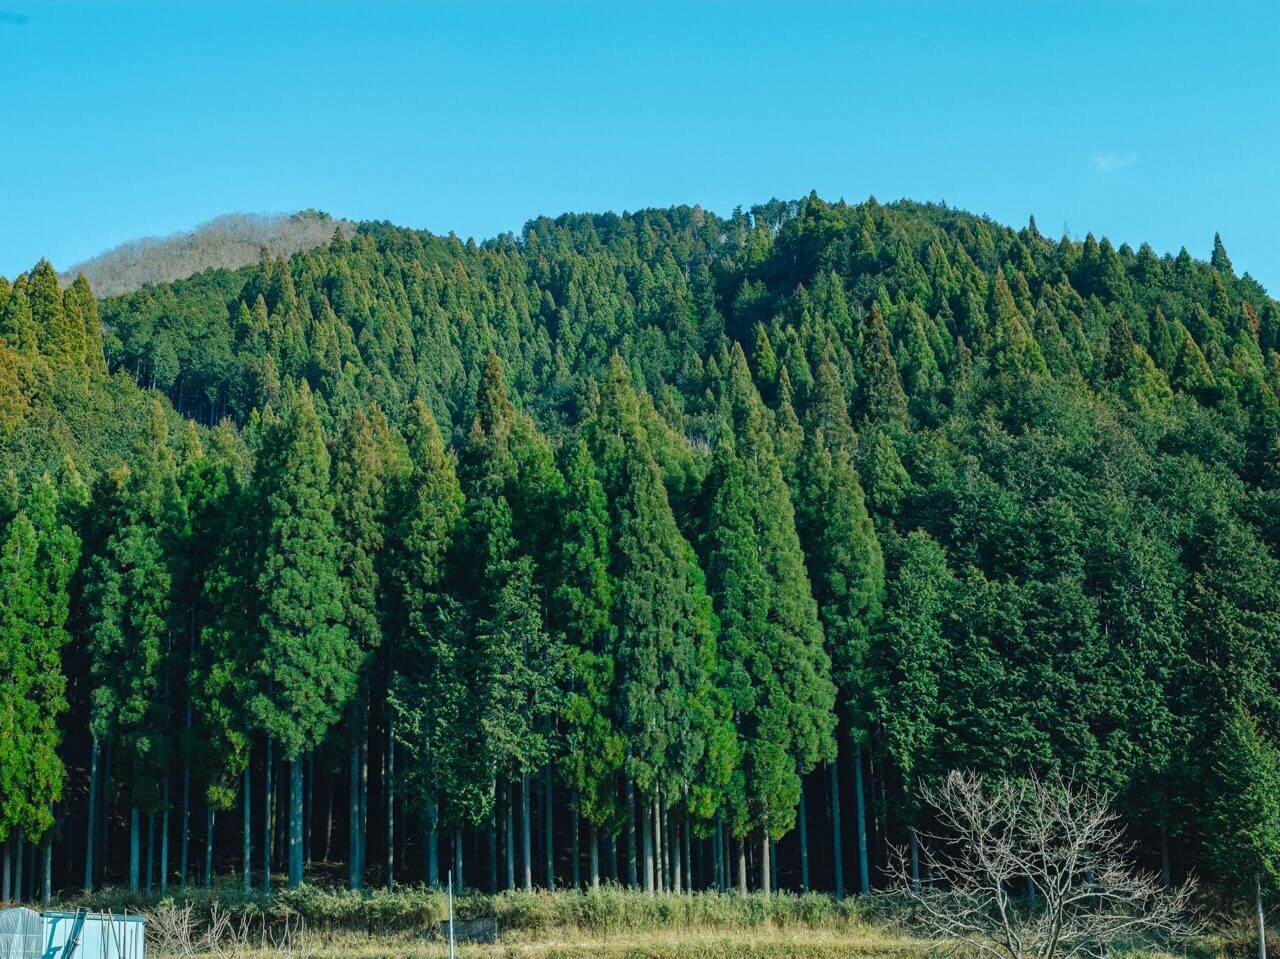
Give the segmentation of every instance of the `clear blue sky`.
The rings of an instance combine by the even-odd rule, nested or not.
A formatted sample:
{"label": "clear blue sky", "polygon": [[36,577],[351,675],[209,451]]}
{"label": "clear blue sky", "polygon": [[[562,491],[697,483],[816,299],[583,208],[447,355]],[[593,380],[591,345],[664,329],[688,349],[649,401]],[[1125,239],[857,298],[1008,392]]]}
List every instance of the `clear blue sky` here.
{"label": "clear blue sky", "polygon": [[699,202],[716,212],[816,189],[825,197],[940,200],[1020,226],[1033,213],[1044,232],[1094,233],[1205,257],[1218,229],[1236,265],[1280,292],[1280,2],[953,2],[805,4],[795,2],[471,3],[54,3],[0,0],[0,273],[14,275],[45,254],[61,267],[127,239],[181,229],[223,212],[317,209],[479,237],[516,229],[534,215]]}

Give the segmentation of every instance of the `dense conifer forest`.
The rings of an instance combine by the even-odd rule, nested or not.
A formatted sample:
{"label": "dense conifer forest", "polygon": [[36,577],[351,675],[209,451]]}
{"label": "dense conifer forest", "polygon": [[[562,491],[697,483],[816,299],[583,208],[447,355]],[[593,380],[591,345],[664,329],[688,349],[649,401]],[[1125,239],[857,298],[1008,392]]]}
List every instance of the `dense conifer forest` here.
{"label": "dense conifer forest", "polygon": [[233,874],[254,888],[322,876],[354,886],[439,881],[449,867],[480,889],[618,882],[642,887],[867,890],[923,823],[918,787],[957,767],[989,774],[1064,773],[1111,792],[1146,863],[1175,879],[1193,871],[1221,888],[1278,882],[1280,751],[1280,307],[1213,242],[1210,260],[1040,234],[931,204],[828,203],[815,196],[716,216],[698,207],[539,219],[484,244],[367,222],[315,248],[96,300],[83,277],[63,289],[49,262],[0,285],[0,819],[6,882],[64,890],[107,883],[159,889]]}

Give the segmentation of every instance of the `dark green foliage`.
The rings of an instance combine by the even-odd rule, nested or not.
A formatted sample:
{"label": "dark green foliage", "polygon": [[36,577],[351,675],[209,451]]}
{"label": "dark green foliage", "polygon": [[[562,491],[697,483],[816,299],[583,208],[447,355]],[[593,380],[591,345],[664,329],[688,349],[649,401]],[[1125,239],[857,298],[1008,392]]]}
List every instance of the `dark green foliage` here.
{"label": "dark green foliage", "polygon": [[280,744],[283,755],[290,760],[314,748],[340,715],[355,686],[356,647],[344,619],[345,585],[340,572],[330,479],[330,459],[308,387],[305,383],[280,420],[270,419],[265,423],[254,476],[255,506],[261,538],[256,552],[257,692],[246,704],[262,730]]}
{"label": "dark green foliage", "polygon": [[909,804],[913,806],[918,781],[940,773],[938,750],[947,669],[952,657],[949,644],[955,628],[953,603],[959,598],[961,585],[947,567],[945,551],[925,533],[918,531],[893,540],[890,559],[894,569],[888,584],[884,617],[877,625],[874,657],[869,669],[874,689],[869,690],[870,708],[884,747],[901,779]]}
{"label": "dark green foliage", "polygon": [[556,552],[555,588],[552,597],[552,624],[565,638],[572,676],[564,709],[566,724],[566,777],[576,790],[584,817],[595,824],[621,825],[614,779],[622,769],[626,745],[617,728],[610,696],[615,675],[615,634],[613,626],[613,583],[609,574],[609,510],[587,443],[579,437],[568,446],[563,465],[565,488],[558,515],[559,546]]}
{"label": "dark green foliage", "polygon": [[791,829],[800,792],[800,775],[808,772],[820,761],[834,758],[834,693],[827,656],[795,526],[793,508],[772,443],[768,415],[750,379],[744,353],[735,346],[725,400],[728,420],[716,450],[708,483],[709,506],[706,545],[708,580],[721,625],[719,646],[724,684],[732,706],[744,763],[745,794],[734,797],[733,824],[737,836],[759,828],[767,835],[782,835]]}
{"label": "dark green foliage", "polygon": [[103,474],[96,486],[89,512],[94,526],[87,538],[96,545],[88,561],[83,592],[87,608],[90,667],[93,681],[91,728],[100,741],[115,746],[118,767],[130,777],[137,801],[152,808],[159,802],[160,777],[171,758],[172,703],[176,690],[175,633],[181,628],[175,607],[176,544],[185,522],[185,508],[178,485],[176,464],[158,401],[154,408],[149,444],[139,454],[135,467]]}
{"label": "dark green foliage", "polygon": [[[715,638],[705,634],[706,620],[704,585],[690,563],[690,548],[678,529],[642,420],[640,403],[621,358],[613,358],[588,425],[588,438],[609,507],[609,574],[614,583],[612,625],[617,643],[612,687],[608,696],[626,751],[624,769],[644,794],[679,795],[694,784],[694,776],[713,744],[722,742],[719,711],[690,709],[689,703],[710,692],[713,676],[708,673],[708,646]],[[700,728],[692,724],[697,718],[708,724]]]}
{"label": "dark green foliage", "polygon": [[446,450],[438,426],[424,403],[414,402],[405,429],[407,468],[396,478],[391,493],[395,547],[391,551],[390,593],[397,638],[399,668],[392,681],[392,699],[406,751],[405,779],[414,808],[429,822],[434,822],[439,794],[456,789],[453,764],[458,757],[465,704],[464,678],[456,660],[457,610],[447,591],[448,554],[461,513],[462,500],[453,458]]}
{"label": "dark green foliage", "polygon": [[866,672],[871,630],[878,618],[884,591],[884,559],[854,462],[855,439],[844,402],[838,372],[833,364],[825,360],[819,367],[814,395],[808,413],[804,452],[797,483],[793,488],[797,501],[797,523],[832,665],[832,675],[853,718],[853,727],[860,736],[866,733],[868,679]]}
{"label": "dark green foliage", "polygon": [[[93,503],[59,507],[60,522],[83,539],[86,561],[68,589],[68,731],[91,725],[113,754],[115,783],[156,810],[180,738],[213,805],[225,809],[266,731],[287,755],[314,754],[324,783],[335,752],[369,740],[370,816],[377,817],[385,726],[395,727],[397,794],[420,821],[484,829],[506,782],[551,767],[554,797],[573,791],[581,815],[610,836],[626,825],[625,782],[705,835],[720,812],[737,833],[790,829],[804,771],[830,758],[837,705],[864,758],[873,862],[915,822],[914,786],[943,768],[1072,773],[1114,791],[1145,854],[1165,835],[1175,864],[1230,879],[1245,863],[1209,846],[1208,809],[1224,836],[1259,836],[1262,826],[1231,820],[1267,772],[1280,686],[1280,304],[1233,268],[1219,240],[1208,263],[1095,239],[1055,241],[936,205],[826,202],[815,196],[718,217],[697,207],[539,220],[481,245],[368,222],[307,250],[94,302],[83,280],[61,291],[48,263],[0,286],[0,517],[14,599],[4,628],[16,637],[61,602],[55,580],[32,592],[23,515],[41,542],[32,490],[68,458],[92,480]],[[42,742],[38,797],[58,788],[47,725],[30,734]],[[1220,786],[1219,756],[1230,754],[1252,778]],[[178,712],[189,690],[195,714],[189,734]],[[61,639],[45,630],[40,662]],[[568,818],[552,809],[559,841]]]}

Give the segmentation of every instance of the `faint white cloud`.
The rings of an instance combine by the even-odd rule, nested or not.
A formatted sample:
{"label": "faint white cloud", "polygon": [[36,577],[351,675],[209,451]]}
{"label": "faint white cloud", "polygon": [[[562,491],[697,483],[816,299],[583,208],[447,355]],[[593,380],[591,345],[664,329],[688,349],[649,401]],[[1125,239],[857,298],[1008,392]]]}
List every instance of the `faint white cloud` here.
{"label": "faint white cloud", "polygon": [[1097,170],[1102,173],[1109,173],[1115,170],[1132,164],[1137,161],[1137,155],[1133,153],[1122,154],[1104,153],[1098,153],[1093,156],[1093,161]]}

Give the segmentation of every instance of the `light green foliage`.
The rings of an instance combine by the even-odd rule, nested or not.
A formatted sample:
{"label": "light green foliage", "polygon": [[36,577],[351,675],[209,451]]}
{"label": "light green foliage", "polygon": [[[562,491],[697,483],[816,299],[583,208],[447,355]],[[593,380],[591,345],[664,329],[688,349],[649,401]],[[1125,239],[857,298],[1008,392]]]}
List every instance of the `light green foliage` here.
{"label": "light green foliage", "polygon": [[1230,718],[1215,742],[1213,770],[1216,778],[1206,818],[1208,849],[1220,874],[1231,879],[1240,891],[1252,893],[1255,882],[1260,881],[1265,889],[1273,891],[1280,887],[1280,753],[1248,714],[1238,713]]}
{"label": "light green foliage", "polygon": [[[0,686],[0,823],[0,838],[14,831],[35,842],[52,826],[51,804],[61,799],[66,774],[58,753],[62,737],[59,720],[66,709],[66,682],[61,669],[61,652],[68,641],[69,587],[79,557],[80,541],[60,510],[58,492],[47,474],[30,493],[27,503],[3,527],[3,543],[0,547],[0,672],[6,679]],[[75,478],[67,478],[68,494]]]}

